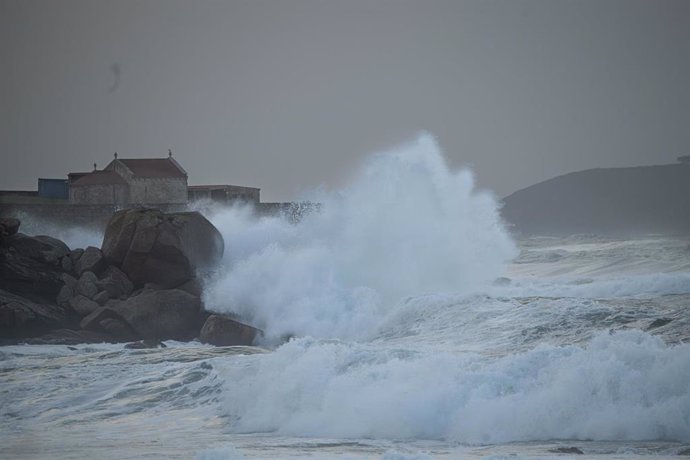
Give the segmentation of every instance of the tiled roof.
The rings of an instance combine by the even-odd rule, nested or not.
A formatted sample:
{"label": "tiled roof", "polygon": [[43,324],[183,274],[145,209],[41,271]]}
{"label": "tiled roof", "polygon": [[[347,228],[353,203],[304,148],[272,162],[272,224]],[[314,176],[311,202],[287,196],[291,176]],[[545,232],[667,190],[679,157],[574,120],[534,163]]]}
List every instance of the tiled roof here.
{"label": "tiled roof", "polygon": [[185,178],[188,174],[171,158],[165,158],[161,159],[119,159],[113,161],[119,161],[132,171],[135,176],[142,178]]}
{"label": "tiled roof", "polygon": [[72,182],[71,186],[103,185],[120,184],[127,184],[116,172],[103,170],[101,171],[94,171],[83,176]]}

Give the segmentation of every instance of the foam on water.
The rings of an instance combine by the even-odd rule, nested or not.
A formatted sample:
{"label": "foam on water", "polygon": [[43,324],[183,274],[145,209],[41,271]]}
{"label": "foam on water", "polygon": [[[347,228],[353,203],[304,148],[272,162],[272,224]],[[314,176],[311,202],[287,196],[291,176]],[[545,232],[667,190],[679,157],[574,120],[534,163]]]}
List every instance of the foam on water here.
{"label": "foam on water", "polygon": [[224,408],[231,421],[231,429],[238,432],[273,432],[283,435],[348,438],[445,439],[474,444],[556,439],[603,440],[690,440],[690,345],[667,346],[660,339],[639,331],[628,331],[615,334],[599,334],[584,347],[540,345],[528,351],[491,359],[477,354],[427,350],[421,351],[312,339],[295,340],[279,348],[275,353],[254,358],[240,367],[230,363],[220,371],[228,385],[224,398]]}
{"label": "foam on water", "polygon": [[495,200],[490,194],[475,191],[471,172],[449,170],[432,136],[422,135],[415,141],[388,152],[372,156],[345,189],[336,193],[321,193],[309,198],[323,204],[321,211],[310,214],[295,226],[277,218],[252,219],[246,210],[233,209],[211,216],[212,222],[221,230],[228,245],[225,271],[211,288],[206,300],[209,308],[237,313],[265,330],[269,337],[290,334],[359,339],[371,337],[381,322],[405,296],[434,292],[464,292],[473,290],[500,276],[506,261],[516,256],[516,248],[500,223]]}

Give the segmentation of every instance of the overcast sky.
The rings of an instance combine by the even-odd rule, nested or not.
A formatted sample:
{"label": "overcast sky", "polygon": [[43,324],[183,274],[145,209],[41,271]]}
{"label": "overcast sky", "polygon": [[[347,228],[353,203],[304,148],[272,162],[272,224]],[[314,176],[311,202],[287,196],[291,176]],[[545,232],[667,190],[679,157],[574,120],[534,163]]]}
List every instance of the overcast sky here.
{"label": "overcast sky", "polygon": [[117,151],[121,157],[165,157],[169,147],[188,173],[190,184],[225,183],[261,187],[263,201],[288,200],[320,184],[331,188],[367,154],[409,140],[422,129],[434,133],[453,167],[468,165],[475,170],[478,183],[502,196],[555,175],[594,167],[631,166],[674,162],[677,156],[690,154],[690,1],[686,0],[542,0],[469,1],[403,0],[144,1],[0,0],[0,189],[36,189],[36,177],[65,177],[67,173],[105,166]]}

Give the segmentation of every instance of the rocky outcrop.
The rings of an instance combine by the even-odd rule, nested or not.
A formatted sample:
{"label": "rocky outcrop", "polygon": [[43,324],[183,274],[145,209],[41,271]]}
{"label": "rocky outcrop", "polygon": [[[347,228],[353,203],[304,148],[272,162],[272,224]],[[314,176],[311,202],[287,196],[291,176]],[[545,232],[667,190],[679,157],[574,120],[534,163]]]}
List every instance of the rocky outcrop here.
{"label": "rocky outcrop", "polygon": [[224,316],[213,314],[208,317],[201,330],[199,338],[201,342],[219,346],[234,346],[243,345],[248,346],[253,344],[255,340],[263,335],[262,331]]}
{"label": "rocky outcrop", "polygon": [[107,262],[117,266],[126,274],[136,287],[141,287],[149,281],[165,288],[175,288],[195,278],[197,270],[202,270],[212,267],[218,263],[222,257],[224,246],[222,237],[216,228],[198,212],[173,213],[168,214],[152,209],[122,210],[114,214],[106,229],[102,249]]}
{"label": "rocky outcrop", "polygon": [[188,340],[201,336],[204,342],[217,345],[250,345],[263,332],[229,318],[208,313],[201,304],[202,286],[196,272],[211,267],[222,258],[223,242],[219,233],[207,220],[197,213],[164,214],[156,210],[139,209],[120,212],[114,216],[107,230],[102,250],[94,247],[71,250],[62,242],[47,236],[30,237],[16,232],[18,225],[4,223],[0,249],[0,341],[4,343],[65,344],[144,341],[131,344],[135,348],[146,347],[167,339]]}
{"label": "rocky outcrop", "polygon": [[54,305],[37,303],[25,298],[0,289],[0,338],[30,337],[42,334],[50,330],[72,326],[76,321],[76,317],[67,308]]}
{"label": "rocky outcrop", "polygon": [[20,226],[20,220],[13,218],[0,218],[0,243],[4,239],[17,233]]}
{"label": "rocky outcrop", "polygon": [[525,236],[534,235],[568,235],[582,233],[602,235],[626,236],[652,233],[690,235],[690,206],[687,198],[690,194],[690,168],[687,164],[621,168],[609,168],[588,170],[563,175],[517,191],[503,200],[502,217],[511,225],[514,232]]}
{"label": "rocky outcrop", "polygon": [[31,300],[37,303],[48,304],[53,303],[63,284],[61,277],[62,271],[60,259],[69,253],[69,248],[60,241],[46,236],[36,237],[30,237],[21,233],[17,233],[5,239],[0,246],[0,288]]}
{"label": "rocky outcrop", "polygon": [[201,309],[201,302],[199,298],[180,290],[172,289],[170,290],[146,290],[135,296],[129,298],[113,307],[116,312],[125,319],[128,324],[135,330],[138,336],[144,339],[156,339],[165,340],[169,339],[184,340],[192,339],[198,335],[200,325],[199,320]]}

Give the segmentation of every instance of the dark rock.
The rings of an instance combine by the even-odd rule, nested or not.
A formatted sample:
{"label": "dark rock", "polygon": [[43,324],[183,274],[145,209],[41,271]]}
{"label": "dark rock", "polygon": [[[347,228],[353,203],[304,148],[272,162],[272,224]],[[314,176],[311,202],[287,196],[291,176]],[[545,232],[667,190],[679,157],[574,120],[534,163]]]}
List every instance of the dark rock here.
{"label": "dark rock", "polygon": [[[46,261],[41,251],[41,243],[23,235],[18,234],[9,238],[0,248],[0,288],[41,304],[52,304],[64,283],[61,279],[61,269],[53,264]],[[27,247],[29,256],[21,251]],[[27,239],[33,242],[26,243]]]}
{"label": "dark rock", "polygon": [[50,332],[37,338],[29,339],[25,341],[27,344],[42,345],[73,345],[87,343],[114,343],[117,341],[106,334],[84,330],[59,329]]}
{"label": "dark rock", "polygon": [[200,299],[183,291],[172,289],[173,290],[144,291],[136,297],[131,297],[113,308],[131,325],[140,337],[147,339],[160,339],[165,340],[169,339],[188,340],[195,337],[198,330],[198,318],[200,310]]}
{"label": "dark rock", "polygon": [[201,330],[200,337],[201,342],[219,346],[247,345],[252,345],[255,339],[263,335],[262,331],[229,318],[219,315],[212,315],[208,317]]}
{"label": "dark rock", "polygon": [[13,218],[0,218],[0,242],[4,238],[11,236],[17,233],[20,226],[20,220]]}
{"label": "dark rock", "polygon": [[106,267],[106,262],[100,249],[91,246],[86,248],[80,258],[76,261],[75,268],[76,273],[79,275],[86,271],[92,272],[99,275]]}
{"label": "dark rock", "polygon": [[60,307],[65,307],[69,306],[69,301],[75,294],[73,289],[69,285],[64,285],[61,289],[57,296],[56,301],[57,305],[62,306]]}
{"label": "dark rock", "polygon": [[133,340],[137,338],[136,332],[129,325],[114,309],[106,307],[101,307],[82,319],[79,325],[82,329],[109,334],[111,336],[124,341]]}
{"label": "dark rock", "polygon": [[196,278],[195,278],[175,288],[187,292],[197,297],[201,297],[203,292],[203,288],[201,282]]}
{"label": "dark rock", "polygon": [[681,456],[690,456],[690,448],[686,448],[678,452],[678,455]]}
{"label": "dark rock", "polygon": [[31,237],[21,233],[18,233],[5,240],[4,244],[7,248],[36,261],[56,265],[60,259],[69,253],[69,249],[66,244],[59,240],[48,236],[39,236]]}
{"label": "dark rock", "polygon": [[115,299],[130,295],[133,290],[133,284],[125,274],[115,266],[109,266],[103,273],[101,280],[96,283],[98,288],[107,291],[111,298]]}
{"label": "dark rock", "polygon": [[49,304],[39,304],[6,291],[0,290],[0,337],[29,337],[39,335],[52,329],[71,326],[75,322],[75,318],[71,316],[66,308]]}
{"label": "dark rock", "polygon": [[74,270],[74,263],[73,263],[71,258],[67,256],[66,256],[61,259],[61,268],[66,272],[73,272]]}
{"label": "dark rock", "polygon": [[93,272],[86,271],[82,273],[81,277],[79,279],[75,288],[75,292],[84,296],[91,299],[98,293],[98,289],[96,284],[99,281]]}
{"label": "dark rock", "polygon": [[216,228],[200,214],[195,212],[165,214],[158,210],[148,209],[122,210],[114,214],[107,226],[102,247],[103,253],[109,263],[119,266],[137,288],[149,282],[158,284],[165,288],[178,286],[194,278],[197,270],[209,269],[221,260],[224,245],[222,237]]}
{"label": "dark rock", "polygon": [[71,251],[70,250],[69,256],[73,263],[74,265],[80,259],[84,252],[84,249],[80,248],[77,248]]}
{"label": "dark rock", "polygon": [[79,294],[69,300],[69,306],[77,313],[81,316],[86,316],[90,314],[99,308],[100,308],[100,305],[92,300],[82,295]]}
{"label": "dark rock", "polygon": [[581,455],[585,453],[577,447],[559,447],[554,449],[549,450],[549,452],[553,453],[574,454]]}
{"label": "dark rock", "polygon": [[102,291],[100,292],[94,296],[92,300],[102,306],[106,304],[109,299],[110,301],[110,296],[108,292],[106,291]]}
{"label": "dark rock", "polygon": [[60,274],[60,278],[63,282],[64,284],[73,289],[75,289],[78,281],[76,278],[68,274],[64,273]]}
{"label": "dark rock", "polygon": [[140,341],[131,343],[127,343],[123,348],[130,349],[142,349],[163,348],[168,348],[165,344],[159,340],[155,339],[145,339]]}

